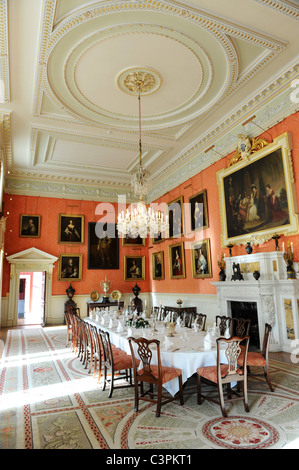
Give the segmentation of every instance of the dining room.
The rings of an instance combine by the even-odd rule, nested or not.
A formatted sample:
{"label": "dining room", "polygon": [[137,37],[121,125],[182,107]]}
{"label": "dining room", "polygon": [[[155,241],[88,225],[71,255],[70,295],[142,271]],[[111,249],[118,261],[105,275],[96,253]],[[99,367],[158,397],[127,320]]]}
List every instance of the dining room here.
{"label": "dining room", "polygon": [[299,233],[298,34],[298,6],[289,0],[248,0],[212,1],[99,1],[30,0],[30,11],[25,0],[0,0],[1,79],[0,148],[0,326],[1,350],[0,409],[1,425],[0,448],[137,450],[222,449],[290,448],[298,444],[298,410],[299,278]]}

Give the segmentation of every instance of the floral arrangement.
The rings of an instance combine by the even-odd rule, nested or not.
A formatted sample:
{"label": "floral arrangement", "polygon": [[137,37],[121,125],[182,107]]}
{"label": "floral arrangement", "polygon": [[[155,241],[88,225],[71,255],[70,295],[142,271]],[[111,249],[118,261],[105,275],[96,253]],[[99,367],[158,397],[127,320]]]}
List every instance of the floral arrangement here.
{"label": "floral arrangement", "polygon": [[134,315],[126,321],[126,325],[131,327],[135,327],[136,329],[141,328],[149,327],[150,325],[148,321],[142,317],[137,315]]}

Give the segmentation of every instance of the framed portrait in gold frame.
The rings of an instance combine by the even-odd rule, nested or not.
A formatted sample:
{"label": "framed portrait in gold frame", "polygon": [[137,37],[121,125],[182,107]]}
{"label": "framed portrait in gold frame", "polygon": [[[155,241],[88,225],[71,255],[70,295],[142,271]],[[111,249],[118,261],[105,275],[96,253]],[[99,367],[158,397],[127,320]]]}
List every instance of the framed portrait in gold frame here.
{"label": "framed portrait in gold frame", "polygon": [[169,246],[169,268],[170,278],[172,279],[176,279],[185,278],[185,263],[184,246],[184,242],[180,242]]}
{"label": "framed portrait in gold frame", "polygon": [[221,224],[221,243],[223,247],[229,244],[263,243],[271,238],[274,234],[287,235],[298,233],[298,223],[293,171],[291,157],[291,138],[289,133],[284,133],[271,143],[243,158],[227,168],[219,171],[217,175],[217,182],[219,189],[219,193]]}
{"label": "framed portrait in gold frame", "polygon": [[84,244],[84,215],[64,214],[59,214],[58,225],[58,244]]}
{"label": "framed portrait in gold frame", "polygon": [[200,230],[205,229],[209,227],[208,211],[207,200],[207,192],[205,189],[190,197],[189,198],[190,225],[192,231]]}
{"label": "framed portrait in gold frame", "polygon": [[181,196],[167,204],[168,206],[168,238],[180,238],[183,234],[184,230],[183,203],[183,196]]}
{"label": "framed portrait in gold frame", "polygon": [[165,252],[162,251],[158,252],[152,253],[152,279],[155,280],[161,280],[165,278],[164,265],[164,253]]}
{"label": "framed portrait in gold frame", "polygon": [[210,239],[207,238],[196,242],[192,243],[191,248],[192,272],[192,276],[195,278],[203,278],[212,277],[211,255],[210,252]]}
{"label": "framed portrait in gold frame", "polygon": [[20,228],[19,235],[20,237],[29,238],[39,238],[40,236],[40,225],[41,217],[40,215],[22,214],[20,216]]}
{"label": "framed portrait in gold frame", "polygon": [[124,235],[126,236],[122,237],[122,246],[127,247],[145,246],[145,238],[142,238],[139,236],[135,238],[132,238],[128,235]]}
{"label": "framed portrait in gold frame", "polygon": [[78,281],[82,279],[82,254],[63,254],[59,255],[58,278],[59,281]]}
{"label": "framed portrait in gold frame", "polygon": [[131,255],[125,255],[124,258],[124,280],[127,281],[131,281],[144,280],[145,278],[145,256],[137,255],[129,256]]}

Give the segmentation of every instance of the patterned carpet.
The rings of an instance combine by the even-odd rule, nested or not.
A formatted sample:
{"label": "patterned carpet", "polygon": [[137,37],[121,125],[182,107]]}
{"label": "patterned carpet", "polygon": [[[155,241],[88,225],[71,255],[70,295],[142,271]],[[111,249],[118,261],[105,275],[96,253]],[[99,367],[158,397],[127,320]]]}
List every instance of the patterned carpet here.
{"label": "patterned carpet", "polygon": [[146,403],[142,404],[138,413],[134,412],[133,389],[115,390],[112,399],[108,399],[108,391],[103,392],[101,384],[97,385],[97,379],[89,375],[75,355],[66,345],[66,327],[62,327],[9,330],[2,360],[0,386],[0,449],[168,449],[173,451],[177,449],[264,449],[299,448],[299,365],[271,361],[271,376],[275,391],[271,393],[263,379],[250,379],[249,398],[250,413],[245,413],[242,402],[227,407],[229,418],[223,419],[218,406],[205,401],[200,407],[196,402],[195,380],[191,377],[184,389],[185,404],[182,408],[176,401],[162,407],[161,418],[155,418],[155,407]]}

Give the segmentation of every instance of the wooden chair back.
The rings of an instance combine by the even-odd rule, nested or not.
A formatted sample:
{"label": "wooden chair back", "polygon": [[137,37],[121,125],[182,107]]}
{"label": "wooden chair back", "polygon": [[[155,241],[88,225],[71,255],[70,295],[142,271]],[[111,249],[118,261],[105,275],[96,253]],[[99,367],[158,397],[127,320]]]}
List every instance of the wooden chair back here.
{"label": "wooden chair back", "polygon": [[216,326],[220,327],[219,328],[219,331],[221,336],[224,336],[227,329],[228,328],[230,328],[232,320],[232,318],[224,315],[222,316],[217,315],[216,318]]}
{"label": "wooden chair back", "polygon": [[183,312],[181,315],[181,318],[183,322],[183,325],[188,328],[191,328],[195,320],[195,316],[194,315],[192,312],[184,311]]}
{"label": "wooden chair back", "polygon": [[[160,352],[160,341],[156,339],[147,339],[143,337],[136,338],[130,337],[128,339],[130,347],[132,359],[134,375],[134,381],[143,381],[148,383],[159,384],[162,379],[161,359]],[[153,352],[150,346],[156,345],[157,358],[158,374],[158,378],[152,374],[151,363]],[[143,372],[143,374],[138,376],[137,371],[141,360]],[[133,344],[134,342],[136,346],[136,352]]]}
{"label": "wooden chair back", "polygon": [[[216,339],[217,351],[217,372],[218,382],[227,383],[227,382],[242,381],[244,380],[244,376],[247,375],[247,366],[246,368],[249,340],[249,336],[247,335],[242,337],[234,336],[227,339],[222,337]],[[226,344],[225,354],[227,359],[228,367],[227,375],[225,377],[221,377],[221,344]],[[240,374],[240,366],[238,363],[238,358],[242,352],[243,362],[241,366],[242,374]],[[242,343],[242,347],[241,349],[240,343]]]}
{"label": "wooden chair back", "polygon": [[249,332],[251,320],[242,318],[234,318],[236,317],[232,318],[232,334],[239,337],[242,337],[246,335],[249,335]]}
{"label": "wooden chair back", "polygon": [[205,331],[206,327],[206,325],[207,315],[205,314],[200,313],[196,313],[194,318],[194,322],[196,322],[199,327],[199,328],[201,331]]}

